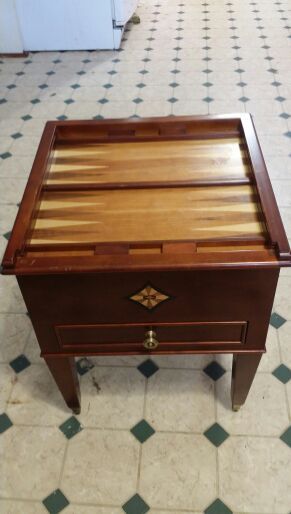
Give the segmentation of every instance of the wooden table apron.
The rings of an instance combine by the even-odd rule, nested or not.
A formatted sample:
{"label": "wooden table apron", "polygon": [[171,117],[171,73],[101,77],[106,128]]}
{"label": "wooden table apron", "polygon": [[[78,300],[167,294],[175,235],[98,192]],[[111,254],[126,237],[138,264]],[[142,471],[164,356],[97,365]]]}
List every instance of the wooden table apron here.
{"label": "wooden table apron", "polygon": [[[234,410],[244,403],[265,347],[265,342],[279,271],[275,269],[243,269],[144,272],[38,275],[17,277],[26,304],[44,357],[67,404],[77,413],[80,409],[79,386],[73,357],[83,355],[140,354],[148,355],[176,353],[233,353],[232,402]],[[170,298],[150,310],[129,298],[148,284]],[[151,327],[156,331],[159,345],[154,351],[143,348],[144,333]]]}

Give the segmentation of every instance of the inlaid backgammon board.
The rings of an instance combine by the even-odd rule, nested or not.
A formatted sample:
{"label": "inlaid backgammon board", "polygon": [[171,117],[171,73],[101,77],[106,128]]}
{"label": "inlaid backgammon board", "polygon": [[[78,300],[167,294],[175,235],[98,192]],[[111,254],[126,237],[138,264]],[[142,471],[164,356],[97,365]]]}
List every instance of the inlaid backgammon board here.
{"label": "inlaid backgammon board", "polygon": [[280,267],[291,265],[290,251],[250,114],[231,116],[164,118],[94,121],[51,121],[46,125],[2,265],[3,273],[16,275],[44,357],[68,405],[77,413],[80,409],[79,389],[74,357],[83,355],[233,353],[232,404],[236,410],[244,403],[265,347],[268,325]]}

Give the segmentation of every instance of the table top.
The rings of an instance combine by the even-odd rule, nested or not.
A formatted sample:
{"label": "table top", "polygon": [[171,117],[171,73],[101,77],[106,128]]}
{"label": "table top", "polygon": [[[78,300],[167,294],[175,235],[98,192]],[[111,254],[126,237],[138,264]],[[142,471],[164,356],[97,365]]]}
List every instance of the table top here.
{"label": "table top", "polygon": [[145,120],[68,121],[47,123],[3,262],[3,272],[19,274],[137,269],[153,269],[242,266],[277,266],[290,265],[290,251],[250,115],[208,117],[156,118]]}

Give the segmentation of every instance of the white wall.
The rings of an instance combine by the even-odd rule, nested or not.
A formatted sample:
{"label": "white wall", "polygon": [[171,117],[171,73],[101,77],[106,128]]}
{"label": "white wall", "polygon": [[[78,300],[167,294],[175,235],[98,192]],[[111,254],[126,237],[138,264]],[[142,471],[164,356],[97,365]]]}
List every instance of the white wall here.
{"label": "white wall", "polygon": [[0,0],[0,53],[23,53],[23,45],[21,35],[19,28],[15,4],[14,0]]}

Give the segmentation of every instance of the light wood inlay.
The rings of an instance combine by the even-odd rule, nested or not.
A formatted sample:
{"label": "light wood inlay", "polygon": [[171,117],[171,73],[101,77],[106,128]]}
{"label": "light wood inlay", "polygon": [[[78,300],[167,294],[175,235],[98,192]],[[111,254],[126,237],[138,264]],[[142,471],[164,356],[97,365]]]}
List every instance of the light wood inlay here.
{"label": "light wood inlay", "polygon": [[219,238],[264,236],[264,227],[258,204],[258,199],[254,189],[250,185],[237,186],[211,187],[166,188],[127,190],[59,192],[43,192],[40,204],[33,226],[30,244],[77,243],[127,241],[142,241],[169,240],[179,241],[184,239],[203,240]]}
{"label": "light wood inlay", "polygon": [[50,169],[45,184],[50,185],[71,184],[131,182],[151,181],[196,180],[234,180],[248,177],[250,173],[249,163],[243,142],[238,138],[223,138],[208,140],[191,140],[115,143],[105,143],[66,145],[57,145],[52,154]]}

